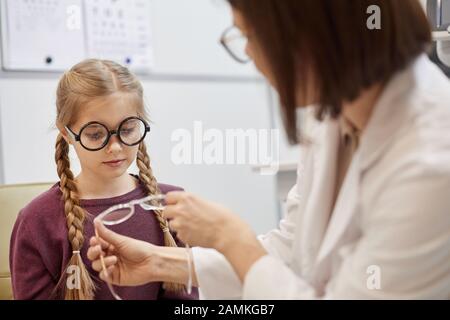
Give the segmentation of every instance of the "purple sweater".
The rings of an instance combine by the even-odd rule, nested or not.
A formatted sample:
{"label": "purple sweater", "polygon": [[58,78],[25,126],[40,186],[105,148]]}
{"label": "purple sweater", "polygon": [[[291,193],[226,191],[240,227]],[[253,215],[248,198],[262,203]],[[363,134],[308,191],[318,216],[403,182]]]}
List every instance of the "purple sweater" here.
{"label": "purple sweater", "polygon": [[[12,286],[15,299],[49,299],[62,297],[51,297],[51,294],[72,254],[72,250],[67,237],[66,221],[63,208],[62,194],[57,183],[48,190],[33,200],[24,208],[20,211],[11,236],[10,253],[10,268],[12,276]],[[135,214],[128,220],[116,226],[108,227],[121,234],[157,245],[164,245],[162,231],[152,211],[145,211],[139,206],[135,206]],[[162,289],[162,282],[156,282],[137,287],[115,287],[116,291],[124,300],[186,299],[198,299],[198,291],[194,288],[191,295],[168,293]],[[145,197],[146,195],[144,187],[140,185],[136,189],[123,195],[107,199],[81,200],[81,206],[94,216],[114,205]],[[114,299],[111,294],[105,282],[99,279],[98,273],[93,270],[90,262],[86,256],[89,240],[95,234],[91,219],[86,218],[84,233],[85,240],[81,253],[82,258],[96,285],[95,299]],[[170,185],[158,184],[162,193],[181,189]]]}

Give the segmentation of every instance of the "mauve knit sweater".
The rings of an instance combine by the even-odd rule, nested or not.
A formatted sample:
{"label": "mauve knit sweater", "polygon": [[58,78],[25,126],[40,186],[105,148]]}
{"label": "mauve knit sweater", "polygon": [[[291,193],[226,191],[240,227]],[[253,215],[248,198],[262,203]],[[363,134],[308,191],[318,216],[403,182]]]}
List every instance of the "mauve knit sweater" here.
{"label": "mauve knit sweater", "polygon": [[[48,190],[33,200],[24,208],[20,211],[12,233],[10,247],[10,266],[14,299],[60,299],[61,297],[51,295],[72,254],[72,249],[67,237],[67,231],[66,220],[63,209],[62,194],[57,183]],[[163,245],[163,233],[152,211],[145,211],[139,206],[135,206],[135,214],[128,220],[116,226],[109,227],[117,233],[158,245]],[[198,299],[198,290],[194,288],[190,296],[185,293],[176,294],[163,291],[161,281],[136,287],[115,287],[117,293],[125,300],[138,299],[152,300],[161,299]],[[104,199],[81,200],[81,206],[94,217],[111,206],[118,204],[145,197],[146,193],[143,185],[139,184],[133,191],[120,196]],[[94,234],[92,218],[86,218],[84,233],[85,241],[81,251],[81,256],[98,288],[95,293],[95,299],[114,299],[111,294],[105,282],[99,279],[98,273],[93,270],[90,262],[86,257],[89,240]],[[162,193],[181,189],[170,185],[158,184]],[[178,240],[179,246],[183,246]]]}

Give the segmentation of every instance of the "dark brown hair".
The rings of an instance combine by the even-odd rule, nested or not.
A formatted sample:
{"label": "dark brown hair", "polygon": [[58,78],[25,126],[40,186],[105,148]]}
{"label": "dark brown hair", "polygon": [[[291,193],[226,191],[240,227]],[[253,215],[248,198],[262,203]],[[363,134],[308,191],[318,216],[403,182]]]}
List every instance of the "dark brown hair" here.
{"label": "dark brown hair", "polygon": [[[296,90],[300,88],[303,95],[307,90],[307,86],[314,88],[314,96],[317,107],[316,117],[322,120],[326,114],[336,118],[340,113],[342,102],[355,100],[363,89],[377,83],[385,83],[397,72],[403,69],[419,55],[425,51],[431,41],[431,30],[425,14],[418,0],[236,0],[227,0],[243,17],[245,24],[251,31],[268,65],[282,104],[282,115],[290,143],[298,143],[296,116]],[[378,6],[381,13],[381,28],[372,30],[367,27],[367,22],[371,15],[367,10],[372,5]],[[306,75],[312,74],[312,79]]]}

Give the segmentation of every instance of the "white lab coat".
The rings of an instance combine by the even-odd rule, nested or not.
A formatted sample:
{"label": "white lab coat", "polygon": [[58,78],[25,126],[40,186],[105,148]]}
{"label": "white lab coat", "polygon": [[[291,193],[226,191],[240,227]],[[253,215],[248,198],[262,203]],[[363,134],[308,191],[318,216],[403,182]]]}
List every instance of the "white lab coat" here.
{"label": "white lab coat", "polygon": [[329,119],[315,123],[311,132],[313,143],[301,146],[297,183],[289,193],[286,213],[278,228],[259,237],[269,254],[260,259],[251,267],[242,284],[230,265],[221,254],[211,249],[197,248],[193,250],[195,267],[202,297],[208,299],[366,299],[379,298],[383,299],[450,298],[450,82],[424,54],[408,68],[395,76],[386,86],[361,137],[359,148],[354,155],[333,210],[332,206],[336,172],[336,162],[339,133],[337,121]]}

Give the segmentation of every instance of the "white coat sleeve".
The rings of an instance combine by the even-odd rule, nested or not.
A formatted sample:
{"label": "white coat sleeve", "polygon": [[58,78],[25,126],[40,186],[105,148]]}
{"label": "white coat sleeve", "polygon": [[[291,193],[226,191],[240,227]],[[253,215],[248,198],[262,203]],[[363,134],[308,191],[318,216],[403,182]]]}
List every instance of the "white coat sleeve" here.
{"label": "white coat sleeve", "polygon": [[289,192],[286,201],[286,209],[284,218],[280,221],[278,229],[275,229],[265,234],[258,237],[263,246],[270,255],[282,260],[285,264],[290,264],[292,258],[292,246],[296,230],[301,227],[298,224],[300,220],[298,217],[299,203],[299,195],[297,189],[297,185],[294,185]]}
{"label": "white coat sleeve", "polygon": [[414,166],[404,170],[391,179],[365,214],[363,225],[363,234],[359,241],[349,248],[343,247],[337,256],[341,261],[326,286],[323,295],[316,297],[314,288],[310,287],[280,260],[270,256],[263,257],[254,264],[246,275],[243,286],[243,299],[308,299],[313,298],[336,299],[420,299],[429,298],[450,299],[450,218],[449,214],[450,202],[450,170],[432,170]]}
{"label": "white coat sleeve", "polygon": [[[213,249],[197,248],[193,248],[194,264],[196,274],[199,284],[201,298],[210,299],[238,299],[242,298],[242,284],[232,267],[222,254]],[[258,237],[264,247],[270,255],[289,263],[292,257],[292,252],[291,248],[294,237],[295,229],[295,218],[298,208],[298,197],[297,188],[295,185],[290,191],[287,198],[285,218],[281,220],[279,228],[271,231],[264,235]]]}

